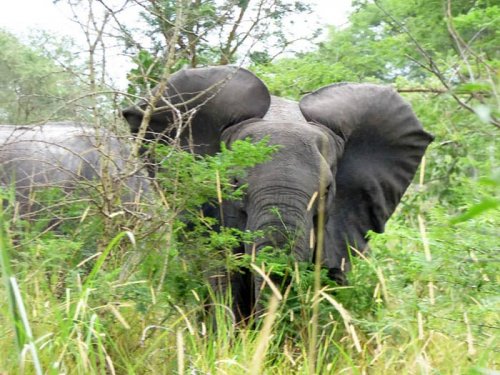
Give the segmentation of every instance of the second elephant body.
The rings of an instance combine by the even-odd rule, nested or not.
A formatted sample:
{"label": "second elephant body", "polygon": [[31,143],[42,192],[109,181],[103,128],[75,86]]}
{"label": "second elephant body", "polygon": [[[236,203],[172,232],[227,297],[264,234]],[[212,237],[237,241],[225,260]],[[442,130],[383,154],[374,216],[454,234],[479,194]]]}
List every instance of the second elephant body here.
{"label": "second elephant body", "polygon": [[[127,139],[102,129],[97,129],[89,125],[72,122],[62,122],[39,125],[0,125],[0,188],[8,192],[12,187],[15,191],[15,199],[18,213],[24,218],[34,217],[49,210],[48,206],[38,200],[39,196],[50,190],[56,190],[64,196],[57,203],[61,205],[74,193],[81,194],[78,198],[90,203],[100,194],[105,195],[108,200],[118,201],[124,209],[132,211],[139,210],[142,199],[151,196],[150,181],[144,173],[142,164],[131,153],[131,146]],[[102,207],[102,211],[107,211]]]}

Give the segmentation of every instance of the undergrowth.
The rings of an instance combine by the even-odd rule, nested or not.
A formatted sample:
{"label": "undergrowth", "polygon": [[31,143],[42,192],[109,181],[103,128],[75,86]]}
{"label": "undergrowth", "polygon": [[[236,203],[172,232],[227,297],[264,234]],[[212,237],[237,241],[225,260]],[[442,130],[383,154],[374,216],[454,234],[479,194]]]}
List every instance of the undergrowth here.
{"label": "undergrowth", "polygon": [[[386,228],[386,234],[372,234],[370,253],[354,258],[348,286],[340,287],[321,274],[322,289],[314,291],[314,267],[297,263],[285,253],[262,252],[255,264],[274,270],[274,280],[287,279],[280,291],[280,298],[269,292],[268,314],[250,326],[235,325],[228,296],[219,296],[211,290],[206,278],[222,269],[249,266],[253,259],[231,257],[231,249],[242,242],[251,242],[256,234],[220,227],[217,215],[207,215],[199,208],[208,202],[216,209],[221,199],[239,199],[245,187],[235,190],[231,180],[249,167],[270,157],[273,151],[263,143],[255,145],[244,142],[213,157],[200,158],[168,147],[156,151],[162,161],[157,185],[162,195],[143,220],[127,221],[126,216],[104,217],[86,202],[67,205],[63,214],[73,217],[54,230],[42,231],[48,222],[22,222],[14,215],[8,202],[0,227],[3,286],[0,290],[0,373],[222,374],[265,373],[282,374],[393,374],[397,373],[494,374],[499,365],[500,300],[498,293],[498,211],[482,203],[497,200],[498,182],[488,140],[468,134],[467,146],[458,138],[452,146],[436,124],[437,141],[430,147],[424,167]],[[318,320],[313,319],[313,304],[320,304]],[[6,191],[3,198],[12,203],[13,195]],[[313,359],[309,343],[316,342]],[[474,151],[476,142],[484,146]]]}

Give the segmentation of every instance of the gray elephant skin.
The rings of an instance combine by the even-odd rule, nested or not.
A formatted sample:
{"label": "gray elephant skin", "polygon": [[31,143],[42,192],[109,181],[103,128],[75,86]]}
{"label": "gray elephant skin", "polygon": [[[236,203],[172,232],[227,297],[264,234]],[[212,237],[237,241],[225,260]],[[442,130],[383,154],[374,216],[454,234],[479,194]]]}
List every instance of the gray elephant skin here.
{"label": "gray elephant skin", "polygon": [[19,215],[24,218],[36,217],[40,212],[49,208],[36,201],[37,192],[49,188],[57,188],[69,195],[78,188],[88,197],[101,191],[103,178],[111,178],[111,186],[118,191],[118,187],[123,186],[118,198],[123,209],[136,210],[138,203],[144,195],[149,194],[149,181],[142,170],[142,166],[136,158],[131,158],[129,141],[108,131],[98,130],[89,125],[71,122],[64,122],[30,126],[8,125],[0,125],[0,186],[7,191],[14,188]]}
{"label": "gray elephant skin", "polygon": [[[186,69],[171,75],[164,91],[157,102],[145,138],[167,142],[177,134],[181,135],[181,144],[200,154],[215,154],[219,149],[221,141],[230,146],[235,140],[251,139],[257,141],[268,136],[270,144],[281,146],[270,161],[252,168],[239,184],[248,184],[244,200],[237,202],[224,202],[224,225],[252,231],[261,230],[269,233],[255,244],[233,251],[250,254],[268,245],[284,247],[290,234],[294,236],[292,252],[296,260],[312,262],[318,245],[318,207],[324,207],[323,265],[335,280],[343,282],[345,272],[349,270],[351,250],[363,251],[367,246],[367,231],[381,232],[410,183],[427,148],[433,137],[424,130],[410,107],[393,88],[374,84],[332,84],[304,96],[299,103],[271,96],[263,82],[250,72],[242,68],[223,66],[203,68]],[[222,285],[231,284],[234,302],[233,309],[238,316],[245,317],[252,313],[263,280],[239,274],[234,274],[220,281]],[[138,133],[147,103],[143,101],[122,111],[133,133]]]}

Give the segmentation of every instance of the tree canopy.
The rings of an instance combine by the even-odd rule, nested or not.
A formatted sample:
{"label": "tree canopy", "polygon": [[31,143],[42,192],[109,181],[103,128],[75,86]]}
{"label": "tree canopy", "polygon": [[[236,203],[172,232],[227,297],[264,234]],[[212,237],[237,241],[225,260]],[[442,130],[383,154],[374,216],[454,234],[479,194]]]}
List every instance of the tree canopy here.
{"label": "tree canopy", "polygon": [[498,46],[498,37],[500,26],[500,7],[493,1],[412,1],[378,0],[376,1],[353,1],[354,10],[348,27],[339,29],[332,26],[325,41],[319,44],[317,50],[295,57],[284,59],[274,64],[255,65],[254,69],[259,74],[270,77],[269,83],[277,94],[295,98],[318,87],[334,82],[347,81],[371,81],[395,84],[404,91],[426,91],[430,93],[445,93],[454,97],[461,106],[480,115],[495,126],[500,126],[498,118],[498,72],[500,57]]}
{"label": "tree canopy", "polygon": [[67,105],[69,100],[79,93],[79,89],[83,86],[78,65],[74,63],[73,56],[70,51],[71,41],[56,38],[49,34],[40,32],[35,39],[31,39],[31,45],[27,46],[9,32],[0,30],[0,121],[13,124],[23,124],[52,119],[60,119],[75,118],[78,106]]}
{"label": "tree canopy", "polygon": [[[128,38],[126,43],[134,49],[136,67],[129,74],[130,83],[145,84],[144,78],[152,80],[153,84],[158,83],[165,61],[170,58],[176,60],[171,69],[175,71],[184,66],[196,67],[200,66],[233,64],[246,60],[263,62],[272,59],[272,54],[278,54],[299,39],[312,38],[315,34],[297,35],[293,29],[293,18],[310,13],[312,8],[305,1],[277,0],[182,0],[144,1],[142,16],[146,22],[147,28],[145,32],[149,42],[149,47],[137,44],[133,38]],[[135,91],[133,85],[128,88],[131,93]],[[176,23],[180,22],[182,26],[176,29]]]}

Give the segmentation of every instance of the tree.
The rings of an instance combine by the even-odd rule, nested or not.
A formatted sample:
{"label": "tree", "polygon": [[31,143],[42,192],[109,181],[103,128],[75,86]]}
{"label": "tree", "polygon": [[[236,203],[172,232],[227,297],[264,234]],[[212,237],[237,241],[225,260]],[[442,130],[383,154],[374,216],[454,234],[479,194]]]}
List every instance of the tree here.
{"label": "tree", "polygon": [[[294,22],[291,17],[310,12],[310,6],[302,1],[278,0],[170,0],[154,1],[150,0],[143,3],[143,17],[149,26],[146,35],[152,43],[150,49],[127,40],[129,46],[139,47],[134,60],[137,66],[131,70],[129,78],[132,83],[143,85],[145,76],[156,85],[163,69],[166,52],[173,43],[175,47],[175,58],[174,71],[185,65],[192,67],[211,65],[223,65],[243,60],[247,58],[258,61],[271,61],[274,55],[278,55],[299,39],[313,38],[315,34],[314,29],[307,31],[307,35],[295,35],[291,27],[285,27],[285,21]],[[175,23],[180,18],[182,26],[176,38],[173,38]],[[128,92],[135,92],[131,86]]]}
{"label": "tree", "polygon": [[[498,94],[498,68],[500,64],[500,55],[497,47],[500,24],[500,7],[491,1],[434,0],[430,1],[416,0],[411,2],[398,0],[377,0],[373,1],[353,1],[354,11],[350,18],[350,26],[344,29],[331,28],[327,40],[319,44],[316,51],[291,60],[284,60],[276,64],[268,64],[254,68],[262,74],[272,77],[272,81],[281,80],[287,81],[294,92],[289,94],[296,96],[310,87],[297,87],[292,81],[301,75],[304,68],[313,73],[313,82],[316,87],[341,80],[390,82],[396,84],[404,91],[411,91],[448,94],[462,107],[478,115],[486,121],[500,128],[498,109],[500,101]],[[294,65],[293,70],[285,69],[280,72],[281,67]]]}
{"label": "tree", "polygon": [[5,31],[0,31],[0,122],[15,124],[24,124],[52,119],[52,120],[77,118],[77,105],[66,105],[67,101],[77,95],[81,86],[77,75],[80,69],[74,62],[69,51],[71,47],[69,40],[58,39],[45,33],[40,32],[32,38],[30,47],[23,44],[13,35]]}
{"label": "tree", "polygon": [[280,49],[287,46],[291,43],[290,36],[294,34],[284,26],[284,21],[292,15],[302,14],[311,11],[310,6],[301,1],[277,0],[184,0],[180,2],[176,0],[163,0],[161,1],[149,1],[145,8],[144,17],[152,27],[149,33],[157,50],[162,52],[171,39],[171,31],[176,17],[181,17],[183,21],[183,27],[176,43],[180,58],[192,67],[209,64],[220,64],[224,65],[235,61],[237,54],[245,46],[249,48],[257,44],[262,48],[268,48]]}

